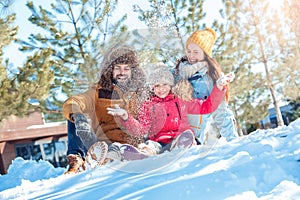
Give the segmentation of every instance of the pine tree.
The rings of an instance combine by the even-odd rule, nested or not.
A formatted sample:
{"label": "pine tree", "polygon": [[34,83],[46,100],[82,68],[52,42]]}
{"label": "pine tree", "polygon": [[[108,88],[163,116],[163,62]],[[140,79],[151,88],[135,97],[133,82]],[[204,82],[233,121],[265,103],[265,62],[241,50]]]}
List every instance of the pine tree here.
{"label": "pine tree", "polygon": [[[31,12],[29,21],[40,29],[40,32],[31,34],[27,41],[19,41],[22,46],[21,50],[25,52],[33,52],[47,51],[50,55],[49,59],[45,60],[54,73],[54,78],[49,88],[49,96],[46,98],[38,99],[41,109],[49,114],[58,113],[59,115],[50,115],[49,118],[62,118],[61,110],[61,106],[65,98],[82,91],[95,82],[99,76],[99,64],[108,46],[113,45],[108,41],[110,38],[117,37],[121,33],[126,31],[127,27],[123,23],[127,16],[125,15],[118,20],[112,21],[112,15],[117,1],[85,0],[76,1],[64,0],[56,0],[48,11],[41,6],[37,8],[32,0],[26,3]],[[34,61],[39,58],[35,56],[26,62]]]}
{"label": "pine tree", "polygon": [[[286,20],[282,13],[271,9],[267,1],[262,1],[250,0],[242,3],[237,7],[233,5],[232,9],[236,9],[240,24],[239,28],[240,32],[240,37],[249,36],[248,43],[254,46],[252,53],[255,57],[252,61],[252,65],[261,66],[264,70],[265,81],[261,82],[260,87],[262,90],[267,89],[271,95],[270,99],[272,102],[276,111],[276,114],[278,125],[283,125],[283,122],[281,112],[279,108],[279,101],[283,101],[285,97],[281,95],[283,90],[287,89],[284,85],[287,76],[283,73],[287,67],[285,63],[290,54],[291,49],[291,45],[295,39],[291,40],[290,32],[290,28],[285,24]],[[231,1],[235,3],[239,1]]]}
{"label": "pine tree", "polygon": [[290,116],[288,116],[291,120],[295,120],[299,118],[300,118],[300,97],[297,98],[292,100],[288,100],[289,104],[289,106],[290,104],[293,110],[294,111],[290,113]]}
{"label": "pine tree", "polygon": [[[4,62],[3,57],[4,53],[3,49],[14,41],[15,41],[18,28],[13,26],[16,15],[3,12],[6,14],[1,15],[0,24],[0,92],[1,96],[0,103],[1,110],[0,111],[0,123],[4,119],[11,115],[15,115],[21,117],[26,115],[36,110],[38,108],[33,106],[30,102],[31,99],[41,99],[47,97],[49,88],[52,81],[54,72],[46,61],[49,57],[49,52],[43,51],[35,54],[36,59],[29,58],[25,66],[17,68],[12,67],[7,58]],[[7,3],[5,6],[9,6]]]}
{"label": "pine tree", "polygon": [[[215,52],[216,58],[220,63],[224,72],[228,72],[233,71],[235,74],[235,78],[234,82],[230,84],[230,93],[229,104],[236,116],[238,129],[240,135],[247,134],[245,129],[258,123],[258,119],[263,119],[267,114],[267,108],[270,103],[268,99],[261,97],[265,91],[265,89],[260,87],[261,83],[263,80],[261,73],[254,73],[253,64],[254,55],[252,54],[253,48],[253,44],[248,43],[249,35],[240,35],[240,29],[243,25],[238,15],[239,13],[238,9],[233,9],[241,6],[242,1],[223,1],[224,5],[224,9],[220,10],[221,15],[224,23],[217,24],[216,21],[212,24],[219,30],[219,37],[216,43],[216,47]],[[241,133],[243,129],[244,133]]]}
{"label": "pine tree", "polygon": [[185,42],[186,38],[194,31],[205,27],[205,23],[201,24],[200,21],[205,17],[205,13],[203,11],[203,0],[191,0],[187,1],[181,0],[149,0],[150,6],[149,10],[143,10],[137,6],[135,6],[135,11],[140,14],[139,19],[142,21],[151,29],[157,30],[156,37],[160,40],[160,44],[155,47],[160,50],[157,60],[167,63],[169,65],[174,67],[178,58],[184,54]]}
{"label": "pine tree", "polygon": [[280,49],[284,56],[282,56],[282,66],[277,68],[277,72],[280,76],[280,79],[278,81],[282,82],[283,85],[280,90],[284,97],[290,101],[294,100],[299,99],[300,89],[300,83],[299,79],[300,75],[300,24],[299,20],[300,16],[300,2],[292,0],[293,1],[285,1],[282,7],[281,12],[284,14],[281,20],[282,21],[282,25],[287,26],[286,31],[286,39],[280,42]]}
{"label": "pine tree", "polygon": [[291,19],[290,27],[291,26],[294,33],[295,33],[298,49],[298,55],[300,51],[300,20],[299,22],[300,14],[300,2],[296,0],[291,0],[288,2],[284,1],[284,7],[286,12],[284,13],[286,14],[285,16],[289,19]]}
{"label": "pine tree", "polygon": [[[230,45],[226,45],[228,49],[233,51],[232,54],[225,53],[217,54],[222,56],[227,55],[232,55],[245,63],[238,66],[249,66],[249,72],[255,76],[250,78],[246,83],[250,83],[248,89],[244,88],[245,94],[251,91],[252,100],[248,101],[247,95],[238,99],[246,101],[243,105],[250,105],[245,108],[238,107],[237,111],[243,110],[245,114],[242,118],[247,122],[254,123],[251,118],[255,120],[255,114],[257,119],[262,119],[263,115],[266,115],[266,108],[270,101],[276,102],[277,109],[277,117],[282,118],[277,100],[286,101],[286,99],[294,99],[299,96],[299,81],[297,77],[299,77],[299,55],[295,44],[297,32],[294,35],[291,30],[297,31],[298,20],[296,20],[297,13],[291,16],[291,12],[288,8],[292,9],[289,4],[285,4],[280,8],[280,12],[271,9],[267,3],[263,1],[229,1],[227,0],[222,2],[226,5],[227,12],[229,8],[233,14],[231,16],[226,12],[228,19],[227,23],[228,29],[222,32],[226,35],[231,34],[235,31],[237,32],[236,37],[229,39],[223,39],[223,41],[227,41],[229,44],[234,41],[238,41],[239,48],[235,49]],[[263,74],[254,69],[261,65],[264,67],[267,75],[264,75],[265,79],[261,79]],[[242,94],[241,86],[239,81],[238,87],[232,91],[238,91]],[[240,78],[248,78],[248,73],[245,73],[246,77],[242,77],[240,73],[236,75]],[[257,105],[253,107],[252,111],[247,113],[248,108],[251,108],[250,102],[252,106]],[[266,95],[266,90],[269,90],[272,96]],[[230,24],[235,25],[230,28]],[[234,87],[236,84],[230,84]],[[262,116],[259,112],[263,113]],[[237,54],[239,51],[241,54]]]}

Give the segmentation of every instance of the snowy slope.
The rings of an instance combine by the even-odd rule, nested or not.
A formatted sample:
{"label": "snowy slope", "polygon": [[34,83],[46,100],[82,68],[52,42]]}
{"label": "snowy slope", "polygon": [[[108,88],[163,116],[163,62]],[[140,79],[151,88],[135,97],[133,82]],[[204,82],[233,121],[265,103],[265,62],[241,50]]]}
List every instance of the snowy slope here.
{"label": "snowy slope", "polygon": [[8,174],[0,176],[0,199],[131,199],[223,199],[300,199],[300,118],[287,126],[266,130],[258,130],[247,136],[242,137],[228,143],[220,142],[207,149],[200,146],[193,147],[184,152],[179,150],[143,160],[120,163],[114,163],[74,175],[63,175],[65,168],[54,168],[47,162],[26,161],[20,158],[15,159],[9,170]]}

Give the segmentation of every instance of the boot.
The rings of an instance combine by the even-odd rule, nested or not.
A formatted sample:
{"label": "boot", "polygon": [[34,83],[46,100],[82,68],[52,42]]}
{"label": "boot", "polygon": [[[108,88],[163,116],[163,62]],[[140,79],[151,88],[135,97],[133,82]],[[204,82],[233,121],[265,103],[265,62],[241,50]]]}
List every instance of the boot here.
{"label": "boot", "polygon": [[63,174],[74,174],[85,170],[84,164],[84,160],[78,155],[72,154],[68,155],[67,157],[69,161],[69,167],[68,171],[67,171]]}
{"label": "boot", "polygon": [[102,141],[99,141],[97,142],[91,146],[87,152],[85,159],[85,166],[86,166],[88,170],[90,166],[93,169],[98,166],[104,165],[108,149],[108,146],[106,142]]}
{"label": "boot", "polygon": [[195,137],[194,138],[194,133],[190,130],[189,129],[183,132],[172,141],[171,144],[170,150],[173,150],[175,148],[188,148],[192,146],[194,144],[196,144]]}

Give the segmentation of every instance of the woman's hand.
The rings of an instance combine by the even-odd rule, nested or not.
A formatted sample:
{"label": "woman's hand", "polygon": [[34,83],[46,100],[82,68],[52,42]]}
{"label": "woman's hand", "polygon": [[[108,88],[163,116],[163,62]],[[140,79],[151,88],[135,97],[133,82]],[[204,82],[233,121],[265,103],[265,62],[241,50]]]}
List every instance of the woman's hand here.
{"label": "woman's hand", "polygon": [[230,73],[225,75],[221,75],[221,76],[216,82],[216,86],[217,84],[218,89],[222,90],[224,89],[224,85],[225,86],[230,82],[232,82],[235,77],[234,72],[232,72]]}
{"label": "woman's hand", "polygon": [[107,108],[108,112],[108,114],[112,115],[113,116],[118,116],[122,118],[123,120],[127,120],[128,119],[128,115],[127,111],[119,107],[120,106],[116,104],[115,103],[114,108]]}

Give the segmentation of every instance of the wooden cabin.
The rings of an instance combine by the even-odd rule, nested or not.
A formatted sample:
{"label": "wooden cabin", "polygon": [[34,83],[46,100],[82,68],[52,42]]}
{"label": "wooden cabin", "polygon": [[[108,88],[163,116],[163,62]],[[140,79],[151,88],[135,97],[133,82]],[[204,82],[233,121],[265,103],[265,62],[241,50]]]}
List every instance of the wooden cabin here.
{"label": "wooden cabin", "polygon": [[45,123],[42,112],[35,112],[23,118],[12,116],[1,122],[0,127],[0,174],[7,174],[9,166],[16,157],[22,157],[23,159],[34,160],[46,160],[53,164],[56,167],[63,167],[67,165],[66,150],[67,152],[67,127],[66,122],[59,122]]}

